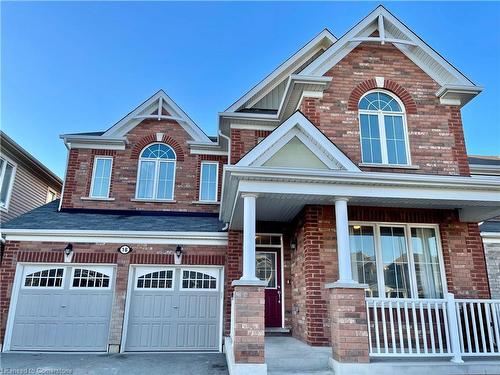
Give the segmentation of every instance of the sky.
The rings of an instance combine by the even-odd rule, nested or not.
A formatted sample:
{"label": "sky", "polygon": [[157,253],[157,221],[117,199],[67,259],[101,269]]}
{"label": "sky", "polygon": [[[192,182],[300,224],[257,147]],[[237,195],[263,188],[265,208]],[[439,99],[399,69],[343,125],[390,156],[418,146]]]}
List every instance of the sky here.
{"label": "sky", "polygon": [[[286,59],[326,27],[339,38],[379,4],[374,2],[203,2],[174,3],[170,2],[1,2],[1,129],[60,176],[65,176],[66,150],[58,135],[66,133],[105,130],[162,87],[208,135],[215,135],[217,130],[217,113],[223,111]],[[382,2],[385,6],[424,40],[464,73],[476,84],[485,87],[484,91],[462,109],[468,154],[500,155],[500,2]]]}

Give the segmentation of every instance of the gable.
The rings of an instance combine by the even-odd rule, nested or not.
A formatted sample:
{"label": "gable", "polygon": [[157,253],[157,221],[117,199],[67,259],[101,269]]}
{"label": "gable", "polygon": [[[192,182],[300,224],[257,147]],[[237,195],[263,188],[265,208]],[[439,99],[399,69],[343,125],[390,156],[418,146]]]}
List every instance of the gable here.
{"label": "gable", "polygon": [[284,167],[293,168],[316,169],[329,169],[329,167],[304,144],[298,137],[294,136],[294,137],[266,161],[263,164],[263,166],[270,167]]}
{"label": "gable", "polygon": [[236,165],[241,166],[264,167],[291,168],[322,169],[356,171],[360,171],[358,167],[319,130],[300,112],[297,111],[285,121],[268,136],[243,157]]}
{"label": "gable", "polygon": [[189,135],[193,142],[198,143],[213,143],[208,137],[178,105],[162,90],[160,90],[144,102],[101,135],[104,137],[123,137],[142,122],[147,119],[156,120],[171,120],[179,123]]}

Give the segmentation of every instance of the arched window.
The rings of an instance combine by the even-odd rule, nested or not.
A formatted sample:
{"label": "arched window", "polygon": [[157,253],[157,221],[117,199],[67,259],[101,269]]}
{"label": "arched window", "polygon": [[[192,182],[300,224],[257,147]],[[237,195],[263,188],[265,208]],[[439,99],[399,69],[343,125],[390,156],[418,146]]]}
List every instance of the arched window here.
{"label": "arched window", "polygon": [[167,145],[160,143],[155,143],[145,148],[141,153],[139,161],[139,166],[136,198],[141,199],[164,200],[173,200],[174,192],[175,173],[176,161],[176,155],[173,149]]}
{"label": "arched window", "polygon": [[362,157],[362,162],[372,164],[381,164],[404,165],[409,164],[409,151],[404,107],[402,103],[399,99],[384,91],[371,91],[366,94],[360,99],[358,107],[359,111]]}

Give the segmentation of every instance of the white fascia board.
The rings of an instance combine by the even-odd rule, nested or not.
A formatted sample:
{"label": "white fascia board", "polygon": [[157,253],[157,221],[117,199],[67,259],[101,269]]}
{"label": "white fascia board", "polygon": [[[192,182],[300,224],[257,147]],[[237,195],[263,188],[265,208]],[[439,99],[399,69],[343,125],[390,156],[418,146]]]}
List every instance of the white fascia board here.
{"label": "white fascia board", "polygon": [[500,232],[481,232],[480,234],[482,238],[484,244],[496,244],[500,245]]}
{"label": "white fascia board", "polygon": [[150,115],[149,113],[145,114],[143,112],[156,102],[161,100],[162,108],[166,109],[173,117],[178,118],[178,122],[188,133],[195,141],[210,143],[211,141],[205,133],[201,129],[163,90],[160,90],[119,121],[104,133],[103,136],[123,136],[140,123],[142,119],[137,117],[144,115]]}
{"label": "white fascia board", "polygon": [[75,148],[102,149],[120,150],[124,150],[127,143],[126,137],[114,137],[92,136],[76,135],[66,134],[59,136],[64,142],[68,149]]}
{"label": "white fascia board", "polygon": [[378,28],[378,18],[381,14],[385,20],[390,22],[402,32],[415,46],[408,46],[394,42],[393,45],[408,57],[441,85],[447,84],[449,82],[439,82],[439,79],[430,67],[426,66],[420,61],[414,57],[414,53],[411,49],[418,48],[428,55],[438,64],[444,68],[449,74],[455,78],[457,83],[464,86],[475,87],[474,83],[470,80],[435,51],[430,47],[419,37],[386,9],[380,5],[339,39],[326,51],[301,72],[301,74],[322,75],[334,66],[346,55],[362,42],[352,40],[367,33],[370,34]]}
{"label": "white fascia board", "polygon": [[282,75],[286,76],[285,72],[313,48],[324,40],[327,40],[333,43],[337,40],[329,30],[325,29],[298,51],[267,76],[233,104],[224,111],[227,112],[235,112],[250,99],[272,81],[275,80]]}
{"label": "white fascia board", "polygon": [[164,232],[152,231],[148,232],[142,231],[100,231],[84,230],[18,229],[2,229],[2,234],[4,234],[6,240],[15,241],[37,241],[80,242],[113,243],[150,244],[211,245],[222,246],[227,245],[227,232]]}
{"label": "white fascia board", "polygon": [[191,148],[190,153],[190,154],[195,155],[215,155],[226,156],[228,155],[228,151],[219,150],[199,149],[195,149]]}
{"label": "white fascia board", "polygon": [[[300,112],[296,112],[284,122],[267,137],[263,140],[241,159],[238,161],[237,166],[248,167],[259,161],[262,155],[279,151],[279,149],[273,149],[274,144],[275,145],[297,126],[301,131],[317,142],[321,149],[310,149],[314,154],[317,155],[327,152],[333,161],[334,160],[341,164],[342,167],[349,171],[356,172],[360,172],[359,168],[344,154],[320,131]],[[265,160],[261,160],[261,164],[265,162]],[[269,157],[266,160],[273,155],[266,155]]]}

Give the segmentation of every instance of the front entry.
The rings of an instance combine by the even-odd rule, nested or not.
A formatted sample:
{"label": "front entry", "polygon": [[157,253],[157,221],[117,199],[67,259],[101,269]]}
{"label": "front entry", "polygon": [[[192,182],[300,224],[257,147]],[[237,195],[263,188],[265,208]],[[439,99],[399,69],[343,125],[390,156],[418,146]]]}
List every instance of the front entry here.
{"label": "front entry", "polygon": [[267,286],[265,290],[265,327],[282,327],[282,288],[281,265],[281,237],[278,245],[269,244],[263,245],[256,244],[256,276],[260,279],[267,282]]}

